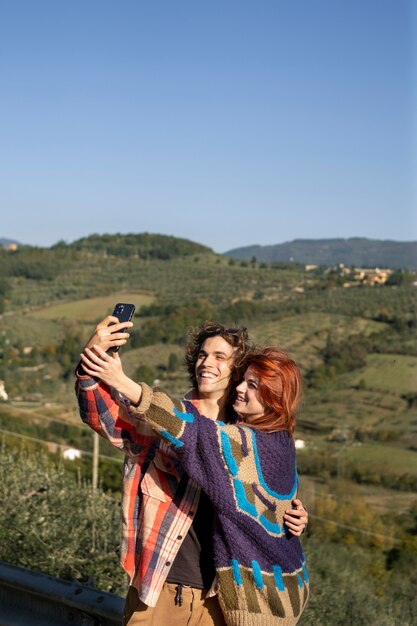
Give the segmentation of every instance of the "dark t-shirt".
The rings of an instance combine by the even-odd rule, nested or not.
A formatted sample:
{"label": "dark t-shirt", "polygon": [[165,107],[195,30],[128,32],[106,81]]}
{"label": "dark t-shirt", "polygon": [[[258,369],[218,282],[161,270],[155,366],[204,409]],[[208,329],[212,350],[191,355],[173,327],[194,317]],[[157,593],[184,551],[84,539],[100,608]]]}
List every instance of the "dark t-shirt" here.
{"label": "dark t-shirt", "polygon": [[201,490],[199,504],[194,519],[189,531],[185,537],[168,575],[167,582],[191,586],[196,588],[207,589],[211,587],[215,576],[215,572],[213,548],[213,518],[214,512],[210,501],[207,495]]}

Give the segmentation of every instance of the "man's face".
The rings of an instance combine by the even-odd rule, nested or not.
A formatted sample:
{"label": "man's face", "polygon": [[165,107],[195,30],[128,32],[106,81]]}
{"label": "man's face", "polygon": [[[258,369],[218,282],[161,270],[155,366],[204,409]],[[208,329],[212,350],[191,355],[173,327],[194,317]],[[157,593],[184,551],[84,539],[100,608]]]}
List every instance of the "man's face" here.
{"label": "man's face", "polygon": [[229,343],[219,336],[214,336],[205,340],[201,347],[197,360],[195,370],[199,394],[218,398],[222,397],[228,387],[233,367],[234,355],[235,349]]}

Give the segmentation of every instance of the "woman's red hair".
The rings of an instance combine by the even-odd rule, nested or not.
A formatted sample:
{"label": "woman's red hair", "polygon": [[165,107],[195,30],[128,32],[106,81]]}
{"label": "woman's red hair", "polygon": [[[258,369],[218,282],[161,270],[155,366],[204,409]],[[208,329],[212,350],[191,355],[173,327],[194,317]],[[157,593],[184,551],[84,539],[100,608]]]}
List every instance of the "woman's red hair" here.
{"label": "woman's red hair", "polygon": [[258,395],[260,403],[265,407],[265,414],[251,423],[250,426],[263,431],[287,430],[292,435],[295,428],[295,414],[301,398],[302,390],[301,374],[295,362],[284,352],[277,348],[269,347],[258,353],[251,353],[244,361],[245,370],[250,366],[259,379]]}

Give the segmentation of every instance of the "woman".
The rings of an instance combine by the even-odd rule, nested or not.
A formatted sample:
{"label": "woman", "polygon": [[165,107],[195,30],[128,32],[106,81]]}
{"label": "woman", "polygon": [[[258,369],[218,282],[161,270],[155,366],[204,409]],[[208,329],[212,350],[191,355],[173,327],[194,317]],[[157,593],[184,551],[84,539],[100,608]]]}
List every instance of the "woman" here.
{"label": "woman", "polygon": [[[159,390],[131,381],[127,387],[132,417],[147,421],[159,436],[174,449],[188,475],[196,481],[209,496],[215,512],[213,540],[219,599],[226,623],[230,626],[289,626],[297,623],[308,599],[309,585],[304,556],[298,538],[289,534],[284,522],[284,514],[297,492],[298,481],[292,435],[295,424],[295,412],[301,396],[301,376],[295,363],[283,352],[275,348],[267,348],[263,352],[250,354],[245,361],[245,372],[242,383],[237,387],[234,407],[242,421],[234,426],[210,420],[201,415],[191,402],[174,400]],[[111,357],[98,348],[95,353],[88,349],[82,357],[84,371],[117,389],[125,378],[118,354]]]}

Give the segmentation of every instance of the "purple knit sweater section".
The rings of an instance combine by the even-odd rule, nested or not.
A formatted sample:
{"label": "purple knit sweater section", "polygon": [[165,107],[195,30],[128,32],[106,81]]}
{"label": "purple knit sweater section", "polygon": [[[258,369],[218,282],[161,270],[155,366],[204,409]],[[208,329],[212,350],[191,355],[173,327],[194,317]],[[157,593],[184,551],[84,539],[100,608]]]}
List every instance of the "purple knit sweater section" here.
{"label": "purple knit sweater section", "polygon": [[[181,441],[184,445],[175,449],[188,475],[196,481],[210,497],[216,513],[213,539],[216,567],[229,567],[232,559],[237,560],[240,565],[251,567],[253,560],[257,561],[262,571],[272,571],[273,566],[279,565],[284,573],[290,573],[301,567],[304,557],[299,539],[287,532],[279,537],[266,531],[259,522],[237,508],[233,480],[219,445],[219,424],[200,415],[195,407],[189,402],[185,402],[186,412],[194,415],[194,421],[186,425]],[[251,478],[251,482],[257,483],[261,480],[268,489],[279,494],[289,494],[297,481],[294,442],[286,431],[267,433],[243,427],[242,446],[242,454],[247,454],[248,438],[255,438],[260,471]]]}

